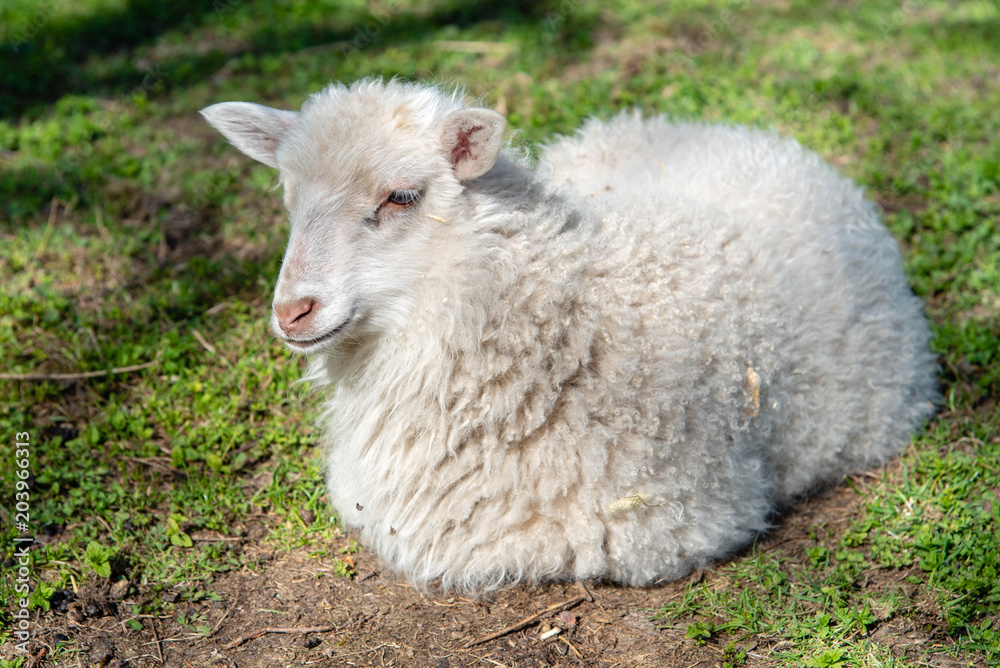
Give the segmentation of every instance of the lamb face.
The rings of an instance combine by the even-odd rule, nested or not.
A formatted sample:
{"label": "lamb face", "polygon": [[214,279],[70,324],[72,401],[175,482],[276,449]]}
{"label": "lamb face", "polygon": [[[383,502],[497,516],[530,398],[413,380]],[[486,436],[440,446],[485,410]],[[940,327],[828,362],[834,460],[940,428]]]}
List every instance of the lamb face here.
{"label": "lamb face", "polygon": [[272,305],[271,328],[294,351],[304,353],[334,352],[340,342],[362,339],[401,326],[412,306],[417,281],[431,270],[449,222],[462,218],[462,180],[474,178],[491,169],[501,148],[505,121],[498,113],[482,109],[441,108],[441,96],[434,97],[437,109],[414,95],[365,95],[366,91],[333,87],[307,101],[301,112],[289,112],[241,102],[212,105],[201,113],[242,152],[278,169],[291,230]]}
{"label": "lamb face", "polygon": [[278,165],[291,225],[290,239],[276,286],[271,319],[272,330],[296,352],[312,353],[327,349],[349,331],[355,337],[383,331],[407,311],[414,281],[426,270],[423,249],[427,242],[428,228],[436,222],[426,216],[448,209],[449,186],[441,157],[425,146],[417,152],[390,128],[380,127],[368,135],[362,156],[352,155],[356,145],[346,141],[322,142],[307,126],[298,128],[278,152]]}

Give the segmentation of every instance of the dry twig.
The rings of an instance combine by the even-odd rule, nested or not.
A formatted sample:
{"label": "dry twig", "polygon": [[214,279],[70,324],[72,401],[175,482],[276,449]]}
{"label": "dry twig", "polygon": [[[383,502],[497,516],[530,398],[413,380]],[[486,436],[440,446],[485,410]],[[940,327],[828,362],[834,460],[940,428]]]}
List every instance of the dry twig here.
{"label": "dry twig", "polygon": [[588,602],[593,602],[594,598],[592,594],[587,587],[583,580],[577,580],[575,584],[581,590],[583,595]]}
{"label": "dry twig", "polygon": [[499,42],[472,41],[439,40],[433,44],[438,50],[455,52],[474,53],[490,53],[507,54],[513,50],[514,46],[510,44]]}
{"label": "dry twig", "polygon": [[128,373],[152,367],[158,364],[160,360],[153,360],[153,361],[141,364],[104,370],[76,373],[56,373],[52,374],[36,373],[20,374],[0,373],[0,379],[7,380],[22,380],[26,381],[39,380],[74,380],[92,378],[114,374]]}
{"label": "dry twig", "polygon": [[162,643],[157,630],[157,620],[155,617],[152,622],[151,627],[155,642],[157,654],[159,659],[160,664],[163,665],[164,661],[162,649]]}
{"label": "dry twig", "polygon": [[[229,607],[224,614],[218,621],[211,630],[207,636],[208,637],[212,637],[217,631],[222,624],[224,620],[228,617],[231,611],[236,607],[237,603],[233,602]],[[237,599],[240,593],[238,590],[237,595]]]}
{"label": "dry twig", "polygon": [[568,647],[574,654],[578,659],[583,659],[583,655],[568,639],[564,637],[560,637],[560,640],[568,646]]}
{"label": "dry twig", "polygon": [[214,356],[218,356],[218,353],[214,346],[208,342],[200,332],[196,329],[192,329],[191,332],[195,338],[204,349]]}
{"label": "dry twig", "polygon": [[269,633],[294,634],[323,633],[332,631],[337,628],[331,624],[327,626],[313,627],[266,627],[237,638],[226,645],[224,649],[232,649],[248,641]]}
{"label": "dry twig", "polygon": [[527,627],[533,624],[549,614],[573,607],[586,600],[588,596],[580,595],[561,603],[549,607],[499,631],[479,639],[471,641],[465,644],[462,648],[467,649],[494,640]]}
{"label": "dry twig", "polygon": [[34,668],[41,665],[44,660],[44,658],[48,651],[47,647],[40,647],[35,654],[30,655],[25,665],[28,668]]}

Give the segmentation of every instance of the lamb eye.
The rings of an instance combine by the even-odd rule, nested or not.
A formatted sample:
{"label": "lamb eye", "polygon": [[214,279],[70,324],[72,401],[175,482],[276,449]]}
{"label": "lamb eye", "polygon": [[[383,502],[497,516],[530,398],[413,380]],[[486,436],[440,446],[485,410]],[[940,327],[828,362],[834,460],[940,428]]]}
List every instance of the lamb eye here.
{"label": "lamb eye", "polygon": [[416,202],[418,198],[418,191],[414,189],[393,190],[387,199],[387,202],[397,205],[404,206],[410,205]]}

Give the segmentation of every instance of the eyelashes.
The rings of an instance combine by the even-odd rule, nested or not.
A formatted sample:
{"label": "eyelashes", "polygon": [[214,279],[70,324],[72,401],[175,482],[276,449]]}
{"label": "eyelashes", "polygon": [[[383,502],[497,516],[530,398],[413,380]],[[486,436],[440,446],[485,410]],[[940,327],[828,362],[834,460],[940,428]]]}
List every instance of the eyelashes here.
{"label": "eyelashes", "polygon": [[418,203],[421,197],[421,191],[416,188],[409,188],[405,189],[399,189],[391,191],[373,213],[368,216],[365,221],[369,226],[378,227],[382,220],[382,217],[387,214],[409,208]]}
{"label": "eyelashes", "polygon": [[401,189],[392,191],[386,200],[386,202],[397,206],[409,206],[417,202],[420,194],[418,190],[414,189]]}

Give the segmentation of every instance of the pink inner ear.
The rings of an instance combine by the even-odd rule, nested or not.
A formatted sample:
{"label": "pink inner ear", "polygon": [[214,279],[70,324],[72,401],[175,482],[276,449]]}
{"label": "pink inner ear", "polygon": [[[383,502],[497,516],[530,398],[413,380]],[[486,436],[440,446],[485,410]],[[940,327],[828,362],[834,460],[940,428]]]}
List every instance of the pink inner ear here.
{"label": "pink inner ear", "polygon": [[464,129],[458,130],[454,146],[451,151],[451,160],[453,165],[456,165],[460,162],[467,160],[475,161],[477,158],[472,149],[473,143],[471,139],[472,135],[480,131],[485,129],[485,126],[479,125]]}

